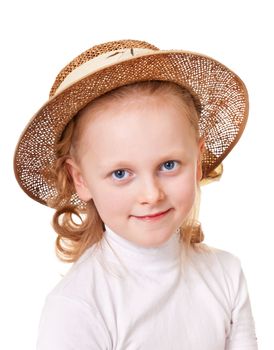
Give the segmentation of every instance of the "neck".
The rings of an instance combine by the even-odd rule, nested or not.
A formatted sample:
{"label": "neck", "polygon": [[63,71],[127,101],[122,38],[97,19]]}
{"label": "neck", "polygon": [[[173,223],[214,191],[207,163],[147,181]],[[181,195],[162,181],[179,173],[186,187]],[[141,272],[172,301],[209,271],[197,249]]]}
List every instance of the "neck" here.
{"label": "neck", "polygon": [[169,267],[175,263],[179,258],[182,245],[179,232],[175,232],[168,240],[161,245],[157,247],[143,247],[132,242],[122,237],[117,233],[112,230],[106,226],[106,229],[104,233],[103,243],[108,250],[112,252],[112,256],[117,258],[121,261],[127,266],[137,266],[144,265],[148,268],[160,268]]}

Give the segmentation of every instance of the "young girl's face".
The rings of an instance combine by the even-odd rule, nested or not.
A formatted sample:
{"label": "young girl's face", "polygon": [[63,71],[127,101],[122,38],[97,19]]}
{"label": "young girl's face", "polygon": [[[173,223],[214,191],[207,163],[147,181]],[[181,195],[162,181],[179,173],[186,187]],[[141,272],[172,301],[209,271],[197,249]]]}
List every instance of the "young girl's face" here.
{"label": "young girl's face", "polygon": [[186,116],[186,108],[179,98],[172,95],[168,98],[161,96],[139,96],[135,98],[127,98],[122,101],[112,101],[99,110],[87,108],[81,117],[79,127],[81,131],[79,145],[77,152],[77,162],[72,160],[68,161],[69,166],[79,197],[85,201],[93,200],[103,222],[115,232],[125,238],[139,245],[149,247],[158,246],[167,241],[176,230],[182,224],[192,208],[195,198],[196,185],[201,176],[200,157],[202,142],[198,143],[193,128]]}

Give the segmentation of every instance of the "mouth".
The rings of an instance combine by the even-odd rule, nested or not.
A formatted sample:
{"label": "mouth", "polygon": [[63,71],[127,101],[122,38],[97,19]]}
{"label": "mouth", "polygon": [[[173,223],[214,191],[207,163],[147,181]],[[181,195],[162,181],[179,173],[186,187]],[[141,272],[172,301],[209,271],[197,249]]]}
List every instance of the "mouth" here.
{"label": "mouth", "polygon": [[164,217],[167,213],[171,211],[171,208],[165,211],[161,212],[160,212],[153,214],[142,216],[137,216],[131,215],[131,217],[133,217],[139,220],[143,220],[147,221],[160,219],[160,218]]}

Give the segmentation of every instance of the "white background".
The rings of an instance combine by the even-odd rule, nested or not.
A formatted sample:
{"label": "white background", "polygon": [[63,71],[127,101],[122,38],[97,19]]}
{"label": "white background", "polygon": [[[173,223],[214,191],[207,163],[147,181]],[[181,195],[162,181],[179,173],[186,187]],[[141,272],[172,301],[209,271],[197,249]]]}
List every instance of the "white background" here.
{"label": "white background", "polygon": [[235,71],[246,82],[250,98],[250,116],[244,135],[224,163],[224,174],[221,181],[203,188],[200,218],[205,231],[206,243],[231,252],[240,258],[247,279],[260,350],[274,349],[273,330],[274,295],[273,270],[274,265],[273,238],[273,114],[273,66],[274,62],[273,47],[273,11],[270,7],[271,1],[217,1],[173,0],[163,1],[71,1],[7,1],[0,10],[1,40],[1,65],[0,86],[1,90],[0,167],[1,192],[0,285],[0,349],[34,349],[41,309],[46,295],[68,268],[57,261],[54,252],[55,234],[49,224],[53,211],[31,200],[21,191],[14,178],[13,171],[13,153],[18,138],[28,120],[47,99],[48,93],[55,77],[61,68],[77,55],[92,46],[105,41],[130,38],[148,41],[162,49],[183,49],[204,53],[217,59]]}

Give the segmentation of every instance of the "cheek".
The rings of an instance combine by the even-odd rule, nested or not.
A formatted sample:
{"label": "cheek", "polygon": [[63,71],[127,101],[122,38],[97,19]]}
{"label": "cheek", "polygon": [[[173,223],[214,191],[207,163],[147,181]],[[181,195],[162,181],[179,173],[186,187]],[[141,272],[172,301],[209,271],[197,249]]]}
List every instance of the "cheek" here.
{"label": "cheek", "polygon": [[96,191],[94,191],[93,201],[97,209],[99,214],[103,220],[110,216],[114,217],[122,213],[126,213],[130,207],[128,202],[127,197],[122,189],[116,188],[111,188],[105,185],[103,186],[96,186]]}
{"label": "cheek", "polygon": [[177,205],[178,205],[186,211],[190,210],[192,207],[194,203],[196,195],[196,183],[195,176],[191,174],[190,176],[183,177],[178,179],[174,185],[172,190],[173,192],[173,197],[175,201],[176,199]]}

